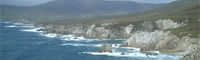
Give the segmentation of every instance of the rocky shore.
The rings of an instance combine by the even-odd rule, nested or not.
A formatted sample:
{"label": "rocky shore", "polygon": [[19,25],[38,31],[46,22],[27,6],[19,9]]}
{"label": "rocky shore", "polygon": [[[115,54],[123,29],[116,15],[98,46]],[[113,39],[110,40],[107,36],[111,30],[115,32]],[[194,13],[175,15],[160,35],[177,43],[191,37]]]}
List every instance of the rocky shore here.
{"label": "rocky shore", "polygon": [[[54,33],[67,35],[71,35],[82,36],[86,38],[93,39],[95,38],[100,39],[127,39],[125,43],[120,46],[122,47],[134,47],[141,48],[141,50],[146,51],[160,51],[165,53],[182,55],[184,57],[180,59],[183,60],[198,60],[200,56],[200,43],[199,38],[191,38],[190,35],[192,34],[188,34],[183,36],[177,36],[177,34],[175,34],[169,29],[173,29],[181,27],[185,25],[186,25],[187,22],[184,21],[180,22],[176,22],[172,20],[168,19],[164,20],[148,21],[137,22],[128,24],[109,23],[99,24],[82,25],[84,24],[65,25],[61,25],[45,24],[47,25],[42,24],[38,24],[35,26],[44,27],[44,29],[39,29],[42,31],[46,31],[46,33]],[[109,45],[107,48],[106,46],[110,44],[104,44],[105,46],[101,47],[104,49],[100,51],[103,52],[112,52],[110,48],[109,50]],[[103,50],[107,49],[106,50],[106,51]]]}

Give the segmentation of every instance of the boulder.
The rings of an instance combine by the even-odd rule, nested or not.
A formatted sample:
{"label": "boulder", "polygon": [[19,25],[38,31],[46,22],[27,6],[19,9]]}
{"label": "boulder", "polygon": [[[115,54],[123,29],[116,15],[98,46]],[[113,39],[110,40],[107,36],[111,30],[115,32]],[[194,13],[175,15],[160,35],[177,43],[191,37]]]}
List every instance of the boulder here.
{"label": "boulder", "polygon": [[101,45],[101,52],[100,50],[101,54],[103,52],[108,52],[112,53],[112,47],[107,43],[105,43],[105,45],[104,43],[102,47]]}
{"label": "boulder", "polygon": [[147,56],[152,55],[159,55],[159,53],[153,52],[146,52],[146,54]]}
{"label": "boulder", "polygon": [[129,55],[127,54],[122,52],[120,55]]}

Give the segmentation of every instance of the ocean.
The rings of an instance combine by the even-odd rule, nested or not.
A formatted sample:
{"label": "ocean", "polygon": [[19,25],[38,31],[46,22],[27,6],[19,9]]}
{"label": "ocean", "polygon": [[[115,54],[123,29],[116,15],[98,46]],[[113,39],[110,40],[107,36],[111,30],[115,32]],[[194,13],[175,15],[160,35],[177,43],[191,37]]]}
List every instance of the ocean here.
{"label": "ocean", "polygon": [[[33,24],[14,23],[10,22],[0,22],[0,60],[177,60],[182,57],[181,56],[165,54],[166,53],[161,53],[157,51],[151,51],[159,53],[159,55],[156,55],[146,56],[146,53],[141,51],[140,50],[139,48],[123,47],[123,48],[118,46],[123,43],[126,40],[120,39],[116,40],[100,39],[87,39],[83,37],[78,37],[75,39],[76,36],[72,35],[64,35],[52,33],[45,34],[43,31],[38,31],[36,30],[43,28],[41,27],[36,27],[32,26]],[[105,43],[107,43],[112,44],[113,52],[114,53],[97,53],[96,51],[100,50],[100,47]],[[126,55],[121,55],[122,52],[128,54]],[[114,45],[118,44],[117,45],[117,46]]]}

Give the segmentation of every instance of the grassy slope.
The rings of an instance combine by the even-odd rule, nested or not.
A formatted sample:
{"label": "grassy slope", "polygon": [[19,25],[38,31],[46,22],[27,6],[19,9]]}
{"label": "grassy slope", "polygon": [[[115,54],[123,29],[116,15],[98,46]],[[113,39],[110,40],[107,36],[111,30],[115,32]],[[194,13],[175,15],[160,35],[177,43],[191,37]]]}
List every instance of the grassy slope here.
{"label": "grassy slope", "polygon": [[[138,21],[147,20],[153,20],[166,18],[169,19],[169,18],[174,19],[185,19],[189,17],[190,16],[199,16],[198,13],[199,15],[198,7],[200,3],[200,0],[178,0],[180,1],[176,1],[160,7],[144,11],[141,12],[128,14],[119,16],[116,19],[116,17],[109,19],[101,21],[103,20],[99,21],[101,22],[98,21],[97,23],[103,22],[102,23],[106,22],[110,22],[125,23]],[[196,8],[195,6],[196,4]]]}
{"label": "grassy slope", "polygon": [[[179,28],[173,29],[171,29],[173,32],[179,36],[190,34],[192,34],[191,37],[199,37],[200,31],[199,26],[200,21],[198,21],[200,18],[200,5],[199,0],[182,0],[174,2],[173,2],[167,5],[163,6],[153,9],[142,12],[130,14],[125,15],[111,16],[93,17],[80,18],[76,18],[67,20],[62,20],[54,22],[47,22],[47,24],[55,24],[59,25],[74,24],[82,24],[86,25],[91,24],[99,24],[113,22],[117,23],[119,24],[115,26],[118,27],[120,27],[119,26],[131,24],[137,22],[149,20],[167,19],[171,19],[177,21],[188,20],[188,23],[184,26]],[[77,22],[77,19],[78,19],[79,22]],[[184,34],[179,34],[182,33]],[[115,27],[114,25],[113,27]]]}
{"label": "grassy slope", "polygon": [[167,19],[171,19],[178,22],[184,20],[188,20],[188,24],[187,22],[186,25],[182,27],[174,29],[170,29],[171,31],[179,36],[182,36],[186,35],[191,34],[191,37],[199,37],[200,31],[200,20],[199,22],[200,18],[200,4],[193,4],[195,5],[188,6],[183,8],[175,9],[171,11],[158,13],[151,14],[142,16],[133,17],[129,17],[118,19],[109,19],[104,21],[98,22],[94,22],[98,24],[99,23],[111,22],[115,22],[121,24],[121,25],[126,24],[128,24],[140,21],[152,20]]}
{"label": "grassy slope", "polygon": [[[175,13],[170,11],[175,10],[188,6],[189,6],[193,4],[196,4],[200,2],[200,0],[178,0],[180,1],[176,1],[163,6],[158,7],[153,9],[148,10],[136,13],[132,13],[123,15],[116,15],[108,16],[104,16],[98,17],[100,16],[94,17],[95,16],[87,17],[81,17],[70,19],[64,19],[59,21],[61,22],[57,21],[56,21],[57,23],[48,22],[48,23],[57,24],[68,24],[68,22],[70,22],[69,24],[71,24],[72,21],[74,24],[80,23],[89,24],[99,24],[107,22],[113,22],[122,23],[126,23],[145,20],[152,20],[157,19],[166,18],[168,19],[169,17],[172,18],[169,16],[164,16],[169,14],[163,13],[164,12],[168,12],[166,13],[171,12],[172,14],[176,14]],[[179,18],[178,18],[180,14],[181,13],[183,12],[180,12],[179,15],[175,16],[172,16],[174,18],[181,19]],[[80,22],[77,22],[78,20]],[[187,18],[186,16],[185,18]],[[75,21],[76,19],[77,21]]]}

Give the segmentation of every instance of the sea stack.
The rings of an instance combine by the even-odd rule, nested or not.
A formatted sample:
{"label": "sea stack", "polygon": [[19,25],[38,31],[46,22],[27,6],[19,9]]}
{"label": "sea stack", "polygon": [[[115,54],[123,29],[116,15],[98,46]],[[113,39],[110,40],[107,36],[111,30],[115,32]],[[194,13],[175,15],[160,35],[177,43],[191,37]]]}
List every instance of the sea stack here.
{"label": "sea stack", "polygon": [[108,52],[112,53],[112,47],[107,43],[103,44],[101,47],[101,52],[100,50],[101,53],[106,52]]}

